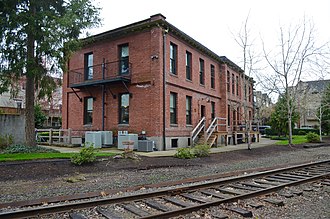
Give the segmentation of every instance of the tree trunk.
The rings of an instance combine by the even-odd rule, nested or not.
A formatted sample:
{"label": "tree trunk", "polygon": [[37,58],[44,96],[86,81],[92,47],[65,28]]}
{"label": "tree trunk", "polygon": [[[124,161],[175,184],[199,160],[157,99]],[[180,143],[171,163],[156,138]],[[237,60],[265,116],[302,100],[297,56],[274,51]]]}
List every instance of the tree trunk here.
{"label": "tree trunk", "polygon": [[[35,114],[34,110],[35,88],[35,74],[34,70],[35,62],[35,52],[34,54],[35,47],[34,43],[35,39],[33,31],[33,24],[30,23],[30,32],[27,37],[27,55],[26,82],[25,105],[25,141],[26,145],[30,146],[34,146],[36,145],[35,136]],[[31,3],[31,8],[32,14],[35,14],[35,7],[32,6],[32,0]]]}

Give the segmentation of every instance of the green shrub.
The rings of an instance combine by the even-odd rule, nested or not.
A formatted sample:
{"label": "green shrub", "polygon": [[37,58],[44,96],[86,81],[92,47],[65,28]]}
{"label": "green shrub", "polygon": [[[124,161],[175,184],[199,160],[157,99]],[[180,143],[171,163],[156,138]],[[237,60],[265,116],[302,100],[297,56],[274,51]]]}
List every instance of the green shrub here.
{"label": "green shrub", "polygon": [[193,150],[193,154],[197,157],[205,157],[209,156],[210,152],[210,146],[206,145],[197,145],[191,150]]}
{"label": "green shrub", "polygon": [[178,148],[176,154],[174,156],[178,158],[185,159],[190,159],[196,156],[194,154],[191,149],[192,148]]}
{"label": "green shrub", "polygon": [[320,141],[319,135],[315,133],[311,132],[309,132],[306,136],[307,141],[310,143],[319,143]]}
{"label": "green shrub", "polygon": [[93,146],[94,145],[92,145],[88,147],[86,145],[80,150],[79,154],[76,154],[71,157],[71,163],[75,164],[76,165],[81,165],[87,163],[91,163],[95,161],[96,159],[97,148],[96,150]]}
{"label": "green shrub", "polygon": [[294,128],[292,134],[295,135],[301,135],[299,134],[305,132],[305,133],[304,135],[308,133],[308,132],[312,132],[316,134],[318,134],[319,130],[317,129],[308,129],[304,128],[306,129],[302,128],[303,129]]}
{"label": "green shrub", "polygon": [[4,134],[6,135],[0,135],[0,148],[5,148],[10,145],[13,144],[13,139],[14,139],[13,135],[9,134]]}
{"label": "green shrub", "polygon": [[2,152],[3,154],[7,154],[24,153],[53,153],[59,152],[59,151],[52,149],[50,149],[38,146],[30,146],[22,145],[16,144],[18,145],[11,145],[5,148]]}
{"label": "green shrub", "polygon": [[298,135],[306,135],[306,131],[304,130],[299,130],[298,133]]}

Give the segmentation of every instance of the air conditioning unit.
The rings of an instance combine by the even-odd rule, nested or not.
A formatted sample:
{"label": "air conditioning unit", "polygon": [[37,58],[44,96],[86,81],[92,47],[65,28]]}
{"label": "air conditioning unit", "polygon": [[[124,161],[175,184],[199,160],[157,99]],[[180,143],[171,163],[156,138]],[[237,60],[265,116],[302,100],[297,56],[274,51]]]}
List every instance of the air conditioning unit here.
{"label": "air conditioning unit", "polygon": [[102,134],[100,132],[96,132],[88,131],[89,132],[85,132],[85,144],[88,146],[92,144],[94,148],[101,148],[102,144]]}
{"label": "air conditioning unit", "polygon": [[138,135],[136,134],[128,134],[128,133],[124,131],[125,132],[118,132],[118,149],[126,149],[127,147],[126,143],[131,141],[134,142],[134,146],[133,149],[137,150],[138,148]]}
{"label": "air conditioning unit", "polygon": [[112,131],[100,131],[102,138],[102,145],[113,145],[113,135]]}
{"label": "air conditioning unit", "polygon": [[154,142],[149,140],[139,140],[138,143],[138,151],[145,152],[152,152],[154,147]]}

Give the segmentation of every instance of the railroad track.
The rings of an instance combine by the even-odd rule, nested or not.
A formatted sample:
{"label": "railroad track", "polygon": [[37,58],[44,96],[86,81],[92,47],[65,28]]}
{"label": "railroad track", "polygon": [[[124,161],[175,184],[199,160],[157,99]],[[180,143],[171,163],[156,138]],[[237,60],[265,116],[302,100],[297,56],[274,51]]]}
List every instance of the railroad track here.
{"label": "railroad track", "polygon": [[13,211],[1,212],[0,218],[23,218],[38,217],[41,215],[48,215],[61,214],[70,215],[72,219],[93,218],[94,213],[99,218],[167,218],[186,214],[213,206],[267,194],[281,189],[285,187],[323,179],[323,184],[330,186],[330,160],[323,161],[256,173],[205,182],[173,189],[165,188],[156,191],[143,193],[135,195],[129,195],[118,197],[103,198],[95,200],[82,200],[77,202],[59,203],[52,205],[27,207]]}

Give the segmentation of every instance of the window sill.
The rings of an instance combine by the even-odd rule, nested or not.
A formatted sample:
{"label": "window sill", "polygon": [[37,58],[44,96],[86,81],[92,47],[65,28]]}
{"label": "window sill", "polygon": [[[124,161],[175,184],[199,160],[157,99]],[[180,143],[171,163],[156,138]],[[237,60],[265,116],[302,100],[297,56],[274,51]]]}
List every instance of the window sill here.
{"label": "window sill", "polygon": [[171,76],[178,78],[178,75],[173,73],[170,73],[170,77]]}
{"label": "window sill", "polygon": [[178,124],[170,124],[170,127],[178,127]]}
{"label": "window sill", "polygon": [[186,124],[186,127],[189,128],[194,127],[190,124]]}
{"label": "window sill", "polygon": [[200,84],[200,86],[205,88],[205,84]]}
{"label": "window sill", "polygon": [[84,124],[83,127],[85,128],[89,128],[93,126],[92,124]]}
{"label": "window sill", "polygon": [[192,80],[186,78],[186,81],[192,83]]}
{"label": "window sill", "polygon": [[129,126],[129,124],[121,123],[119,123],[118,126],[127,127]]}

